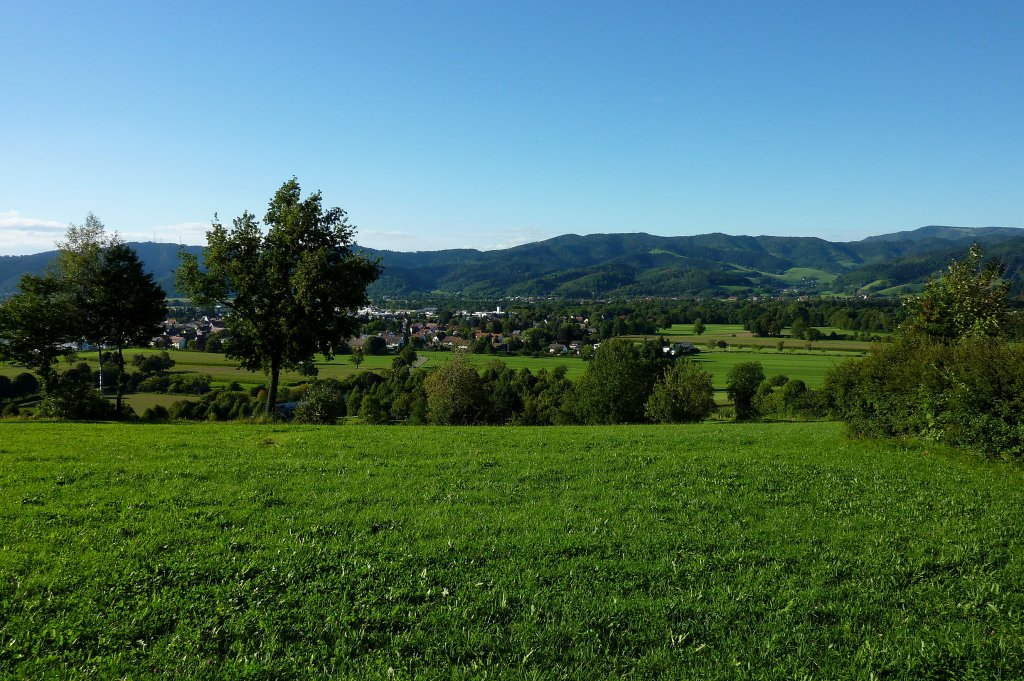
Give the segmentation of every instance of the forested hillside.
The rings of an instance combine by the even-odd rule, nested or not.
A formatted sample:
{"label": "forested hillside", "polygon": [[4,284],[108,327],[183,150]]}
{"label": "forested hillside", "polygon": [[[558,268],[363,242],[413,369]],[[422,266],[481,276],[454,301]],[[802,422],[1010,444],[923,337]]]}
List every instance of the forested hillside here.
{"label": "forested hillside", "polygon": [[[468,249],[414,252],[363,249],[367,254],[380,259],[384,274],[368,290],[374,299],[430,294],[472,297],[539,296],[578,298],[645,296],[716,295],[794,291],[805,293],[840,292],[870,292],[893,293],[905,288],[919,287],[974,241],[984,245],[988,254],[1004,260],[1015,289],[1020,291],[1024,254],[1024,230],[1012,228],[972,228],[930,226],[906,232],[876,236],[853,242],[833,242],[814,237],[734,236],[718,233],[693,236],[664,237],[641,233],[567,235],[506,249],[487,251]],[[131,243],[158,283],[174,292],[174,269],[178,266],[178,244]],[[28,256],[0,256],[0,295],[12,293],[22,272],[41,273],[56,251]],[[186,246],[186,252],[199,254],[201,246]]]}

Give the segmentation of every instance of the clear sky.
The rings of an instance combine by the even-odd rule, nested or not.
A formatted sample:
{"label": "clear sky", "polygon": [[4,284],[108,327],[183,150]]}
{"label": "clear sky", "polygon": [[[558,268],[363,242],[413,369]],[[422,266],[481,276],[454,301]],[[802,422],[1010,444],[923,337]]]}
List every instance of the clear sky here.
{"label": "clear sky", "polygon": [[89,211],[130,240],[200,243],[215,211],[226,221],[247,209],[262,217],[271,194],[290,176],[347,210],[362,245],[400,250],[506,246],[568,233],[620,232],[809,235],[840,241],[931,224],[1024,226],[1024,1],[970,1],[657,2],[545,1],[313,2],[7,2],[0,7],[0,255],[47,251],[70,223],[81,223]]}

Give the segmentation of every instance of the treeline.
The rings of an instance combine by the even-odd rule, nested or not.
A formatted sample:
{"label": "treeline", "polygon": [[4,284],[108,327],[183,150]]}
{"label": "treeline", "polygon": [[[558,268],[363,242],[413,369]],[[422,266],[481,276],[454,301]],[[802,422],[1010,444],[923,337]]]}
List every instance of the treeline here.
{"label": "treeline", "polygon": [[[584,374],[575,381],[568,379],[565,366],[550,370],[514,369],[495,359],[479,372],[464,353],[453,353],[449,361],[433,370],[409,370],[416,357],[408,348],[388,376],[366,371],[342,380],[326,379],[283,390],[277,396],[296,421],[331,424],[348,415],[368,424],[507,425],[548,425],[699,422],[716,410],[711,374],[693,360],[665,358],[658,342],[638,343],[617,339],[600,345]],[[809,389],[803,382],[780,376],[766,378],[758,361],[739,364],[729,373],[728,392],[736,407],[731,413],[740,420],[767,414],[799,418],[824,416],[831,406],[822,391]],[[182,401],[167,409],[144,414],[145,419],[178,418],[229,420],[257,414],[267,399],[265,389],[214,392],[198,401]]]}

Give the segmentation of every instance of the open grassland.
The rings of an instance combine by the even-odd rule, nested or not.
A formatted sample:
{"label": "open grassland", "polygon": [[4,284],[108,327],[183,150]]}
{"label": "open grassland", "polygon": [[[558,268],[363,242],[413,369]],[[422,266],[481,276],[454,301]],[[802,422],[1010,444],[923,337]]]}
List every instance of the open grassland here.
{"label": "open grassland", "polygon": [[447,428],[77,424],[7,421],[0,427],[0,671],[11,678],[131,678],[155,676],[217,678],[820,678],[1024,678],[1024,471],[929,447],[847,441],[836,424],[711,424],[669,427],[539,428]]}

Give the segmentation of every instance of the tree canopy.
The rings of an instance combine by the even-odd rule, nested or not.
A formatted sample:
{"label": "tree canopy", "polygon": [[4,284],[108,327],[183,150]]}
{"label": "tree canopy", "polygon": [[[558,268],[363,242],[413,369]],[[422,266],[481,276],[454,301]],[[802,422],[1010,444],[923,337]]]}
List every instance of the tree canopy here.
{"label": "tree canopy", "polygon": [[741,420],[753,418],[758,415],[753,401],[758,389],[765,378],[762,363],[755,361],[737,363],[727,374],[727,395],[734,403],[736,419]]}
{"label": "tree canopy", "polygon": [[58,280],[51,276],[23,275],[18,286],[18,293],[0,305],[0,357],[22,364],[38,374],[42,382],[42,390],[47,393],[54,387],[56,378],[55,365],[59,357],[74,354],[72,343],[80,339],[75,325],[69,322],[74,316],[75,308],[72,298]]}
{"label": "tree canopy", "polygon": [[330,359],[359,328],[354,313],[358,307],[367,303],[366,288],[381,273],[378,264],[352,251],[354,229],[341,207],[323,209],[320,191],[301,199],[300,183],[294,178],[285,182],[272,197],[263,220],[265,233],[256,217],[247,211],[234,220],[230,231],[216,220],[208,234],[202,267],[196,257],[183,251],[177,275],[179,287],[199,305],[222,304],[229,309],[224,325],[233,338],[225,353],[249,371],[263,371],[271,377],[266,415],[274,415],[280,371],[286,369],[313,373],[313,355],[318,352]]}
{"label": "tree canopy", "polygon": [[581,422],[592,424],[638,423],[645,421],[645,405],[654,385],[662,370],[662,364],[656,359],[645,355],[637,345],[628,340],[616,339],[602,343],[589,363],[586,372],[579,380],[576,395],[576,404]]}
{"label": "tree canopy", "polygon": [[920,333],[944,342],[953,342],[966,337],[998,336],[1002,333],[1006,322],[1008,283],[1002,276],[1006,268],[995,260],[984,261],[982,248],[975,244],[969,250],[965,258],[952,261],[941,278],[929,282],[921,295],[904,301],[911,312],[904,326],[905,331]]}

